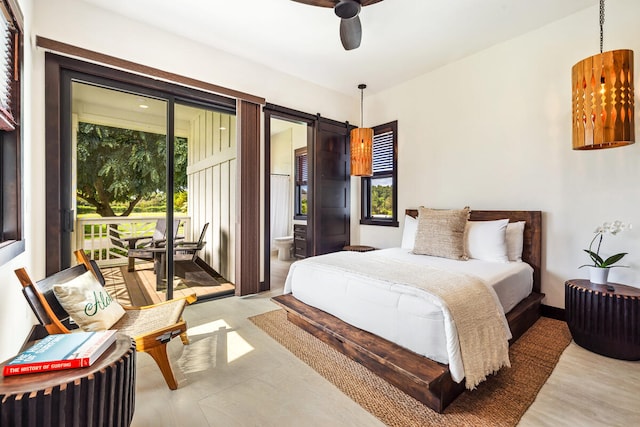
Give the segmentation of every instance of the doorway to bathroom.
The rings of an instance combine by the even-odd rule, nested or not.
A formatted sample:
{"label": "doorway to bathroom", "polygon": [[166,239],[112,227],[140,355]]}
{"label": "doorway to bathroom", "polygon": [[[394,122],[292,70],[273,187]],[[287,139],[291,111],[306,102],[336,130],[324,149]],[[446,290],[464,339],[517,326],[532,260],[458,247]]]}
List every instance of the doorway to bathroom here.
{"label": "doorway to bathroom", "polygon": [[262,290],[276,289],[283,286],[290,266],[297,259],[338,251],[350,243],[350,203],[349,132],[352,126],[347,123],[309,114],[267,103],[264,108],[265,120],[264,233],[264,264]]}
{"label": "doorway to bathroom", "polygon": [[[296,259],[306,256],[306,235],[308,204],[308,190],[307,123],[272,116],[269,121],[270,125],[270,160],[269,209],[270,217],[269,226],[270,236],[269,259],[270,285],[271,289],[282,287],[291,264]],[[297,233],[294,237],[294,229]]]}

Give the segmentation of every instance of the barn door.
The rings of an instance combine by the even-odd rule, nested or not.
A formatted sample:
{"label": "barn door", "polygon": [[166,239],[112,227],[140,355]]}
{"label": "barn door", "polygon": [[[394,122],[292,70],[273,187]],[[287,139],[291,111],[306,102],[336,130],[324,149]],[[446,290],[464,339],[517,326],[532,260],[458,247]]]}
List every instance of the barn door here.
{"label": "barn door", "polygon": [[313,148],[309,153],[314,157],[309,159],[312,190],[309,195],[311,208],[313,213],[309,218],[309,225],[312,231],[310,238],[311,242],[311,251],[307,242],[309,255],[318,255],[342,250],[350,241],[350,192],[349,129],[347,124],[320,117],[318,116]]}

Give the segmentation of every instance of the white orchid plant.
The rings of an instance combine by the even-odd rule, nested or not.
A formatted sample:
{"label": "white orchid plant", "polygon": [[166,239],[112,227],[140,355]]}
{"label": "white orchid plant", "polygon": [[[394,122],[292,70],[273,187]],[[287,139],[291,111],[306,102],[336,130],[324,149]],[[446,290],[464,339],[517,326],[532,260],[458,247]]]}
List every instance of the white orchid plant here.
{"label": "white orchid plant", "polygon": [[[615,235],[627,229],[632,229],[632,224],[626,224],[618,220],[616,220],[610,223],[606,222],[594,231],[595,235],[590,244],[588,249],[583,249],[590,257],[594,264],[585,264],[579,267],[591,266],[600,268],[621,267],[628,267],[626,266],[613,265],[621,260],[628,253],[619,253],[611,256],[604,260],[599,254],[604,234],[608,234]],[[593,251],[593,246],[597,239],[597,246],[595,251]]]}

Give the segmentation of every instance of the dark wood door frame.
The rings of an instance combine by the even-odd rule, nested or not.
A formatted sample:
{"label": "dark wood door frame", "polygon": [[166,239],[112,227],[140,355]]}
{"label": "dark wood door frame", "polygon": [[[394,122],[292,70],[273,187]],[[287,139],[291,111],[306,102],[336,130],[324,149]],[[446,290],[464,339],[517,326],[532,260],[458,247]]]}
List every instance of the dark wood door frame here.
{"label": "dark wood door frame", "polygon": [[[92,76],[139,87],[143,89],[163,93],[165,97],[186,100],[193,103],[213,104],[232,110],[236,108],[236,100],[159,80],[50,53],[45,53],[45,104],[46,206],[45,268],[47,276],[70,266],[70,242],[62,231],[70,218],[65,213],[65,202],[70,196],[70,186],[65,186],[60,173],[70,160],[68,145],[62,142],[68,141],[70,128],[61,123],[62,110],[71,106],[61,104],[63,90],[69,90],[63,86],[66,72],[85,73]],[[236,294],[243,295],[257,292],[259,280],[251,277],[259,278],[259,257],[260,245],[250,240],[245,244],[240,236],[259,235],[259,207],[259,173],[250,174],[251,170],[258,171],[260,163],[259,146],[259,105],[248,101],[241,101],[237,115],[239,134],[238,173],[247,175],[240,179],[238,209],[241,213],[236,221],[237,238],[236,269]]]}
{"label": "dark wood door frame", "polygon": [[238,140],[238,168],[237,175],[239,182],[238,189],[240,193],[240,205],[238,209],[238,214],[236,232],[236,261],[235,265],[236,275],[236,296],[258,293],[260,289],[260,139],[260,105],[248,101],[238,100],[237,109],[237,121],[239,125]]}
{"label": "dark wood door frame", "polygon": [[[265,143],[264,160],[264,228],[263,263],[264,279],[261,283],[260,290],[265,291],[270,289],[270,252],[271,248],[270,244],[271,240],[270,223],[270,206],[271,160],[271,118],[292,122],[303,123],[307,124],[307,144],[308,152],[310,152],[313,146],[313,139],[317,116],[273,104],[268,103],[263,107],[265,124],[264,125],[264,139]],[[308,194],[308,207],[312,202],[312,195]],[[309,174],[309,180],[313,179]],[[310,239],[309,234],[306,239]]]}

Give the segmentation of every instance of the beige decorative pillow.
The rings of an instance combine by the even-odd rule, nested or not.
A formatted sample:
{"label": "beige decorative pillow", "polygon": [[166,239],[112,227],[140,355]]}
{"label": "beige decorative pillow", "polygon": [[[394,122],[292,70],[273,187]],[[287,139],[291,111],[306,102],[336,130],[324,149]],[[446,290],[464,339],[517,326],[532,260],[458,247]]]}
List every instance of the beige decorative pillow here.
{"label": "beige decorative pillow", "polygon": [[438,210],[421,207],[419,208],[418,225],[415,242],[414,244],[413,253],[447,258],[458,260],[466,260],[467,258],[464,249],[464,236],[465,226],[469,217],[469,207],[459,210]]}
{"label": "beige decorative pillow", "polygon": [[82,329],[86,331],[95,331],[106,330],[111,327],[124,315],[125,311],[119,303],[113,299],[97,280],[91,271],[88,271],[66,283],[52,285],[53,291],[60,304],[78,325]]}

